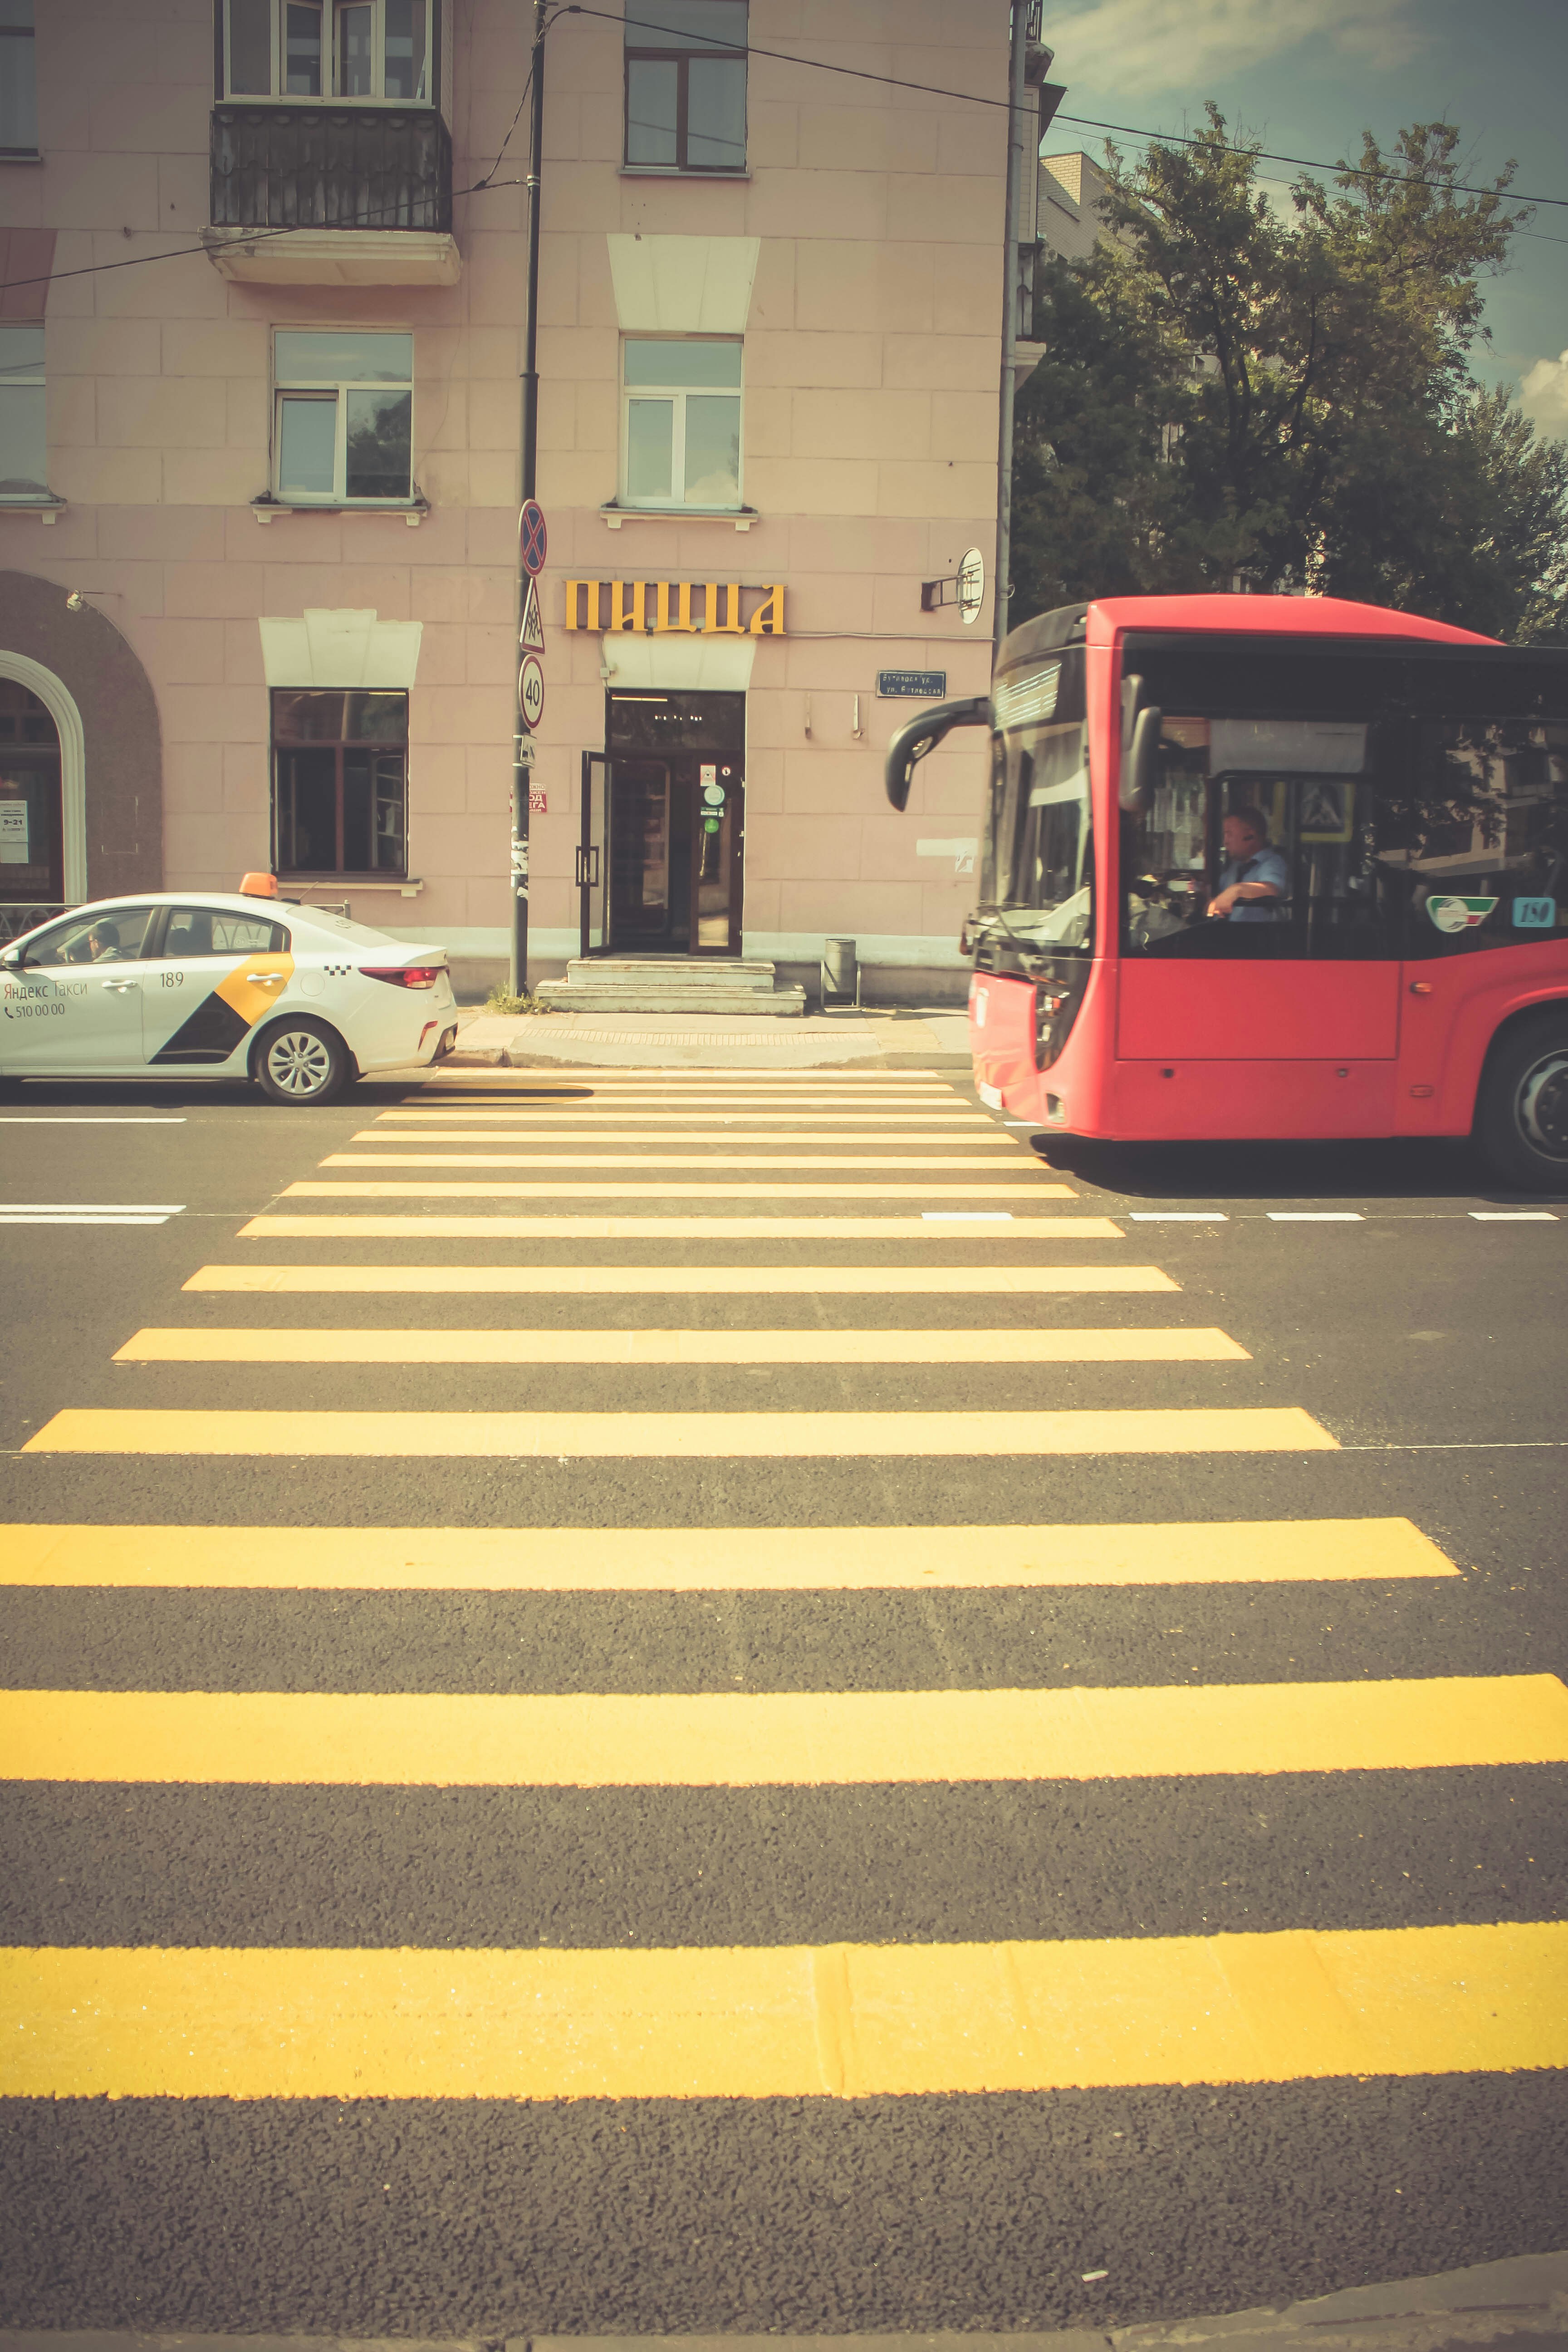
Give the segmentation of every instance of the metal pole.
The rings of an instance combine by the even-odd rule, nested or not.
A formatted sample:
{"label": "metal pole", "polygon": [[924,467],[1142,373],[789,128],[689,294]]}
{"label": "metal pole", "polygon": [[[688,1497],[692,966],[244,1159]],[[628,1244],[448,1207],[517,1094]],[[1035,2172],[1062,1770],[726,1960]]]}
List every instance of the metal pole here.
{"label": "metal pole", "polygon": [[998,460],[998,492],[994,592],[994,646],[998,653],[1008,628],[1011,520],[1018,274],[1018,227],[1021,207],[1026,89],[1025,78],[1028,0],[1012,0],[1009,89],[1010,93],[1005,210]]}
{"label": "metal pole", "polygon": [[[537,364],[542,162],[543,124],[545,0],[534,0],[530,144],[527,180],[529,261],[523,368],[521,374],[521,497],[524,501],[536,495],[539,377]],[[513,917],[510,982],[514,995],[526,992],[528,982],[530,786],[534,750],[518,697],[514,723],[511,865]],[[521,540],[518,566],[519,685],[521,681],[522,621],[530,581],[521,562]]]}

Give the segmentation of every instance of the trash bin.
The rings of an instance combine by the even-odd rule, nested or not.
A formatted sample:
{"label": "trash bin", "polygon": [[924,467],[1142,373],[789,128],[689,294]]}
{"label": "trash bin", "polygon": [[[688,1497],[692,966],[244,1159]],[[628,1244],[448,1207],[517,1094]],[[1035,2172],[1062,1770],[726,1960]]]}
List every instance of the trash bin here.
{"label": "trash bin", "polygon": [[822,1001],[826,1008],[830,995],[852,999],[858,1007],[859,1001],[859,982],[856,940],[851,938],[825,938],[822,957],[820,977]]}

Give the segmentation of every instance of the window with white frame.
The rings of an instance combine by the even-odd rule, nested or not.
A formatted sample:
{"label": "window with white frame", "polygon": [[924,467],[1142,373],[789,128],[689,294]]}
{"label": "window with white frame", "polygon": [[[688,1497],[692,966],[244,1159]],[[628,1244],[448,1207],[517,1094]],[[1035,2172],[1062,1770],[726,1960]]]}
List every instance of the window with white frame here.
{"label": "window with white frame", "polygon": [[224,34],[224,89],[229,97],[269,97],[292,100],[363,100],[384,104],[432,103],[432,0],[217,0]]}
{"label": "window with white frame", "polygon": [[30,158],[37,154],[34,15],[34,0],[0,0],[0,158]]}
{"label": "window with white frame", "polygon": [[703,172],[743,172],[745,165],[748,0],[626,0],[625,63],[625,163],[634,169]]}
{"label": "window with white frame", "polygon": [[412,467],[413,334],[381,331],[279,331],[274,333],[275,431],[274,493],[278,499],[294,504],[408,504],[413,496]]}
{"label": "window with white frame", "polygon": [[40,324],[0,324],[0,503],[53,502],[46,482],[47,453],[44,326]]}
{"label": "window with white frame", "polygon": [[742,343],[740,340],[679,340],[637,338],[623,342],[623,502],[629,506],[734,509],[741,504]]}

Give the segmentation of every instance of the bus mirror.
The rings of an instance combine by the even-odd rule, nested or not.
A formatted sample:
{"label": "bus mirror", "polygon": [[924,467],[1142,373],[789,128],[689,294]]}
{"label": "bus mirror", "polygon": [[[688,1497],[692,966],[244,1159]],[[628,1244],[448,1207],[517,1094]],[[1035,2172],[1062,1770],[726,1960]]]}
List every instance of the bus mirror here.
{"label": "bus mirror", "polygon": [[1131,813],[1140,813],[1147,807],[1156,782],[1158,752],[1163,725],[1163,710],[1149,705],[1139,711],[1132,729],[1130,752],[1124,758],[1121,793],[1121,807]]}
{"label": "bus mirror", "polygon": [[992,725],[992,705],[987,696],[933,706],[921,712],[893,735],[887,755],[884,774],[886,793],[891,805],[901,813],[907,808],[915,764],[958,727]]}

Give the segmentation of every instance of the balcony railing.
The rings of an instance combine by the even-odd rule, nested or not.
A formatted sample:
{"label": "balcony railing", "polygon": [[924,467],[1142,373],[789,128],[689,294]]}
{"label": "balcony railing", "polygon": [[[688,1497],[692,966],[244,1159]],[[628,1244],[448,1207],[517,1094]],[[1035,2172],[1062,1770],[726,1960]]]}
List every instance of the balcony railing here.
{"label": "balcony railing", "polygon": [[452,231],[452,156],[450,134],[437,111],[426,109],[228,104],[213,109],[211,126],[211,223],[214,227]]}

